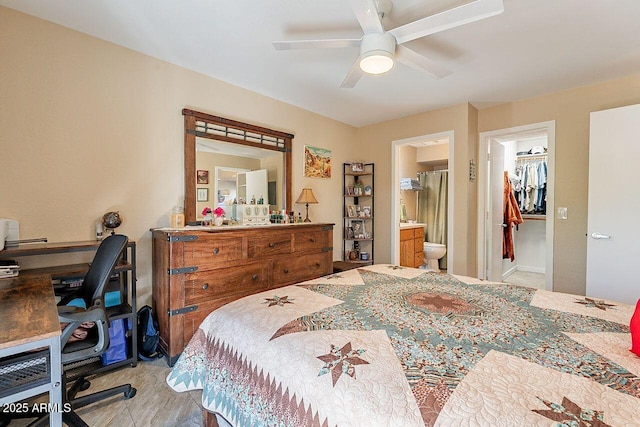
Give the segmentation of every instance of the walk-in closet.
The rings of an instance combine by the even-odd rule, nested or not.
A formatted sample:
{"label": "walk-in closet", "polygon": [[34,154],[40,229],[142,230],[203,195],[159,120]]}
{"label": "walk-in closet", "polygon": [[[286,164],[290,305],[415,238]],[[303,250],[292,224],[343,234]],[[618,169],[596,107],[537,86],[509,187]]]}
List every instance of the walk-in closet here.
{"label": "walk-in closet", "polygon": [[546,240],[547,196],[548,155],[547,151],[548,143],[546,134],[526,135],[514,135],[499,141],[504,147],[504,169],[508,176],[515,199],[524,222],[512,228],[514,260],[507,258],[503,259],[503,270],[502,279],[507,282],[519,283],[520,278],[525,278],[529,281],[534,280],[540,287],[544,287]]}

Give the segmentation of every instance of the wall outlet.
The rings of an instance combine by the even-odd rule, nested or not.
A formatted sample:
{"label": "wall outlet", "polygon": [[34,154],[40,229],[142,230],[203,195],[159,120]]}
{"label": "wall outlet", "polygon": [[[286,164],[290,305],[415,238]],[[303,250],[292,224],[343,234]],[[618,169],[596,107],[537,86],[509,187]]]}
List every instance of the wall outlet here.
{"label": "wall outlet", "polygon": [[558,219],[567,220],[568,218],[568,208],[566,207],[558,207],[557,212],[557,217]]}

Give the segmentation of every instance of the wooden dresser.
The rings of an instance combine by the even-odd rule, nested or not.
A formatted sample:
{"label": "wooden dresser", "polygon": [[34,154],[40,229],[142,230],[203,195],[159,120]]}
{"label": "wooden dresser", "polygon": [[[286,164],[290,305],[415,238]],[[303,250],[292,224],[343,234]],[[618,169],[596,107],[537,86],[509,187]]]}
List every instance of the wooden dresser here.
{"label": "wooden dresser", "polygon": [[417,225],[412,227],[401,227],[400,232],[400,265],[410,267],[418,267],[422,265],[424,261],[424,253],[423,249],[424,237],[424,227],[421,225]]}
{"label": "wooden dresser", "polygon": [[212,311],[227,303],[248,295],[330,274],[333,270],[333,224],[321,223],[298,223],[292,224],[257,226],[188,227],[180,229],[165,228],[153,230],[153,305],[159,324],[161,349],[168,355],[168,364],[172,366],[205,317]]}

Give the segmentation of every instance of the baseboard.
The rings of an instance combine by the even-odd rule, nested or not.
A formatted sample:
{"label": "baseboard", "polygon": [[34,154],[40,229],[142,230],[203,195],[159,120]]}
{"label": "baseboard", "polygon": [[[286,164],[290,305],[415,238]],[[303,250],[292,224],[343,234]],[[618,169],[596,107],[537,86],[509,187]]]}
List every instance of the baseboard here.
{"label": "baseboard", "polygon": [[519,265],[515,268],[519,271],[529,272],[536,273],[545,274],[545,268],[543,267],[535,267],[523,266]]}
{"label": "baseboard", "polygon": [[518,266],[514,266],[502,274],[501,279],[503,281],[518,270]]}

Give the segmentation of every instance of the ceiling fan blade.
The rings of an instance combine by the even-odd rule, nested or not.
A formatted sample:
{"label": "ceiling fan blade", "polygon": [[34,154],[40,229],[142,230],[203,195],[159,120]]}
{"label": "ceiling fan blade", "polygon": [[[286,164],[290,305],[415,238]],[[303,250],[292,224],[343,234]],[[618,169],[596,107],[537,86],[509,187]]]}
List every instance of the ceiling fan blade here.
{"label": "ceiling fan blade", "polygon": [[380,20],[375,4],[373,0],[350,0],[351,7],[358,20],[359,23],[365,34],[374,33],[383,33],[384,29]]}
{"label": "ceiling fan blade", "polygon": [[398,45],[396,48],[396,60],[415,69],[426,72],[435,78],[439,79],[451,74],[451,71],[431,61],[422,55],[404,46]]}
{"label": "ceiling fan blade", "polygon": [[475,0],[470,3],[433,15],[393,29],[388,32],[394,36],[399,44],[452,28],[476,21],[500,14],[504,11],[503,0]]}
{"label": "ceiling fan blade", "polygon": [[340,86],[340,88],[353,88],[362,76],[364,72],[360,68],[359,64],[361,59],[362,58],[358,57],[352,66],[347,75]]}
{"label": "ceiling fan blade", "polygon": [[276,50],[308,49],[319,48],[336,48],[355,47],[359,47],[361,43],[361,39],[325,39],[323,40],[306,40],[284,41],[276,41],[272,43]]}

